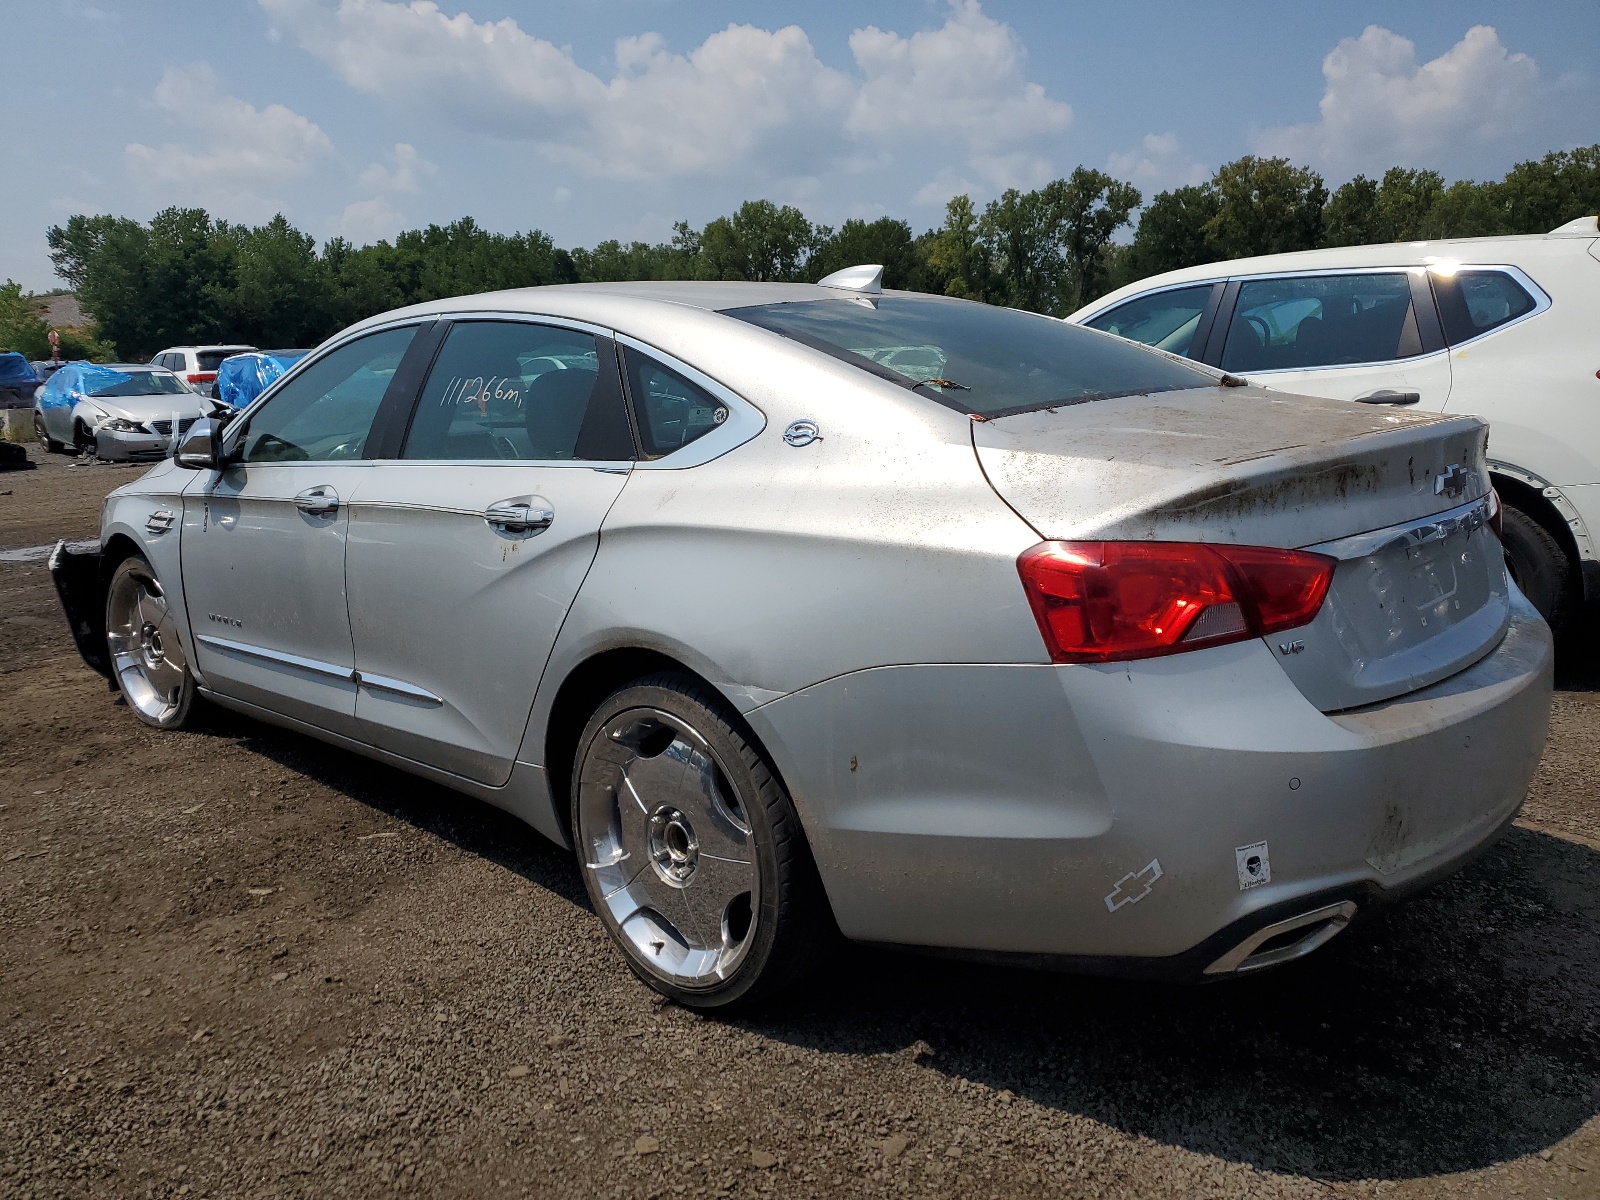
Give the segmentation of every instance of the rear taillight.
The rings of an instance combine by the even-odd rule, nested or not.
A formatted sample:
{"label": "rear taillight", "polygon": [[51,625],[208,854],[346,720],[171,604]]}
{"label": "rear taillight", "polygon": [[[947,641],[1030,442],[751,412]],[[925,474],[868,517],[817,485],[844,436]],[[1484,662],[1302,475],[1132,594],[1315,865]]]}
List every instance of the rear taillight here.
{"label": "rear taillight", "polygon": [[1488,522],[1496,537],[1503,539],[1503,505],[1496,489],[1491,488],[1489,494],[1490,509],[1488,518]]}
{"label": "rear taillight", "polygon": [[1058,663],[1102,662],[1159,656],[1243,640],[1304,625],[1314,619],[1326,595],[1337,560],[1320,554],[1262,547],[1160,542],[1043,542],[1024,552],[1018,559],[1019,574],[1052,660]]}
{"label": "rear taillight", "polygon": [[216,372],[200,372],[198,373],[190,373],[185,376],[186,381],[192,384],[194,383],[211,382],[216,379]]}

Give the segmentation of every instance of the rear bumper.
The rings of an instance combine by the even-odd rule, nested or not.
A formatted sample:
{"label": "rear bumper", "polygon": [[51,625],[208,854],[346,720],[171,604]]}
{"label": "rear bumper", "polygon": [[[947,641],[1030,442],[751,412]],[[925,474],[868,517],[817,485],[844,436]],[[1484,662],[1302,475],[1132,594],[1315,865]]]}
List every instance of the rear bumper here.
{"label": "rear bumper", "polygon": [[1272,922],[1349,900],[1362,910],[1448,875],[1492,842],[1518,811],[1542,750],[1551,694],[1552,656],[1548,628],[1519,594],[1507,636],[1490,656],[1446,680],[1397,700],[1339,714],[1321,714],[1298,692],[1262,642],[1110,667],[903,667],[860,672],[775,701],[749,715],[776,755],[802,812],[840,927],[853,938],[1114,973],[1194,977],[1253,932]]}

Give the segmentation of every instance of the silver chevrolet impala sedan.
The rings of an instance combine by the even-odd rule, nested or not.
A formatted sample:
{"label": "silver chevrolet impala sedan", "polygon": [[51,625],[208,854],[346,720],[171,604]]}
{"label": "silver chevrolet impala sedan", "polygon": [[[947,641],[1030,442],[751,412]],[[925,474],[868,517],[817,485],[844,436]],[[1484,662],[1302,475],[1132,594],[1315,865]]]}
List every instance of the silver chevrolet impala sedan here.
{"label": "silver chevrolet impala sedan", "polygon": [[500,806],[575,853],[594,908],[633,971],[677,1002],[712,1010],[772,993],[843,938],[1083,970],[1193,979],[1231,977],[1309,954],[1366,909],[1455,871],[1510,823],[1540,757],[1553,685],[1549,631],[1506,576],[1480,419],[1292,397],[1083,327],[953,299],[880,290],[879,272],[859,267],[817,284],[663,283],[546,287],[433,302],[366,320],[320,347],[227,423],[201,421],[171,458],[108,497],[97,553],[58,547],[51,567],[80,650],[148,725],[181,728],[205,701],[305,732]]}

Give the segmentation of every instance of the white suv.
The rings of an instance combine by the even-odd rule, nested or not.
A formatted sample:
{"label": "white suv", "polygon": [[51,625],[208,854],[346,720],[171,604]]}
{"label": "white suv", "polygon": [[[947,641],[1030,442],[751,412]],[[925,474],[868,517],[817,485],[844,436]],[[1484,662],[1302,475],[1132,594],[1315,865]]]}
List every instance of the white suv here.
{"label": "white suv", "polygon": [[1402,243],[1310,251],[1214,263],[1150,277],[1111,293],[1066,319],[1205,362],[1269,388],[1356,401],[1480,415],[1490,421],[1490,470],[1505,507],[1503,539],[1509,568],[1519,585],[1558,631],[1573,620],[1583,600],[1600,600],[1600,284],[1600,228],[1590,216],[1543,235]]}
{"label": "white suv", "polygon": [[221,360],[233,355],[254,351],[257,347],[246,345],[193,345],[170,347],[151,358],[150,365],[164,367],[178,375],[195,391],[210,396]]}

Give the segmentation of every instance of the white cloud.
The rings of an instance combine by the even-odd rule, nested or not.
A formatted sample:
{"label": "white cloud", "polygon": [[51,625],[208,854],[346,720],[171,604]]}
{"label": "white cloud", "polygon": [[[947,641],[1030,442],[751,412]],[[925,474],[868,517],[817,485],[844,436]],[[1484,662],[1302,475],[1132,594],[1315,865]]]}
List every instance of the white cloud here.
{"label": "white cloud", "polygon": [[380,163],[372,163],[361,175],[361,182],[367,187],[377,191],[413,194],[419,191],[421,180],[435,175],[437,168],[435,164],[423,158],[413,145],[406,143],[397,143],[392,154],[393,166],[387,167]]}
{"label": "white cloud", "polygon": [[579,66],[568,51],[523,30],[513,19],[478,22],[465,12],[450,16],[431,0],[259,0],[280,28],[357,90],[437,115],[473,132],[524,141],[592,176],[649,180],[731,172],[758,166],[799,179],[910,142],[955,144],[952,154],[993,184],[1036,182],[1050,173],[1041,142],[1064,131],[1072,112],[1024,77],[1025,50],[1014,31],[984,15],[977,0],[953,0],[944,26],[905,37],[874,28],[858,29],[849,41],[860,76],[854,77],[821,63],[804,31],[795,25],[772,31],[735,23],[685,54],[673,53],[654,32],[617,40],[614,69],[606,79]]}
{"label": "white cloud", "polygon": [[167,69],[153,95],[155,107],[191,136],[184,140],[155,147],[135,142],[124,147],[127,166],[136,179],[160,186],[165,194],[223,206],[242,216],[270,211],[271,205],[258,192],[302,173],[332,151],[330,140],[316,124],[281,104],[272,104],[260,109],[223,92],[211,67],[203,63]]}
{"label": "white cloud", "polygon": [[1013,29],[984,15],[977,0],[953,0],[950,15],[943,27],[905,37],[870,26],[853,32],[849,45],[865,80],[858,90],[845,129],[864,140],[936,136],[961,138],[968,146],[971,163],[997,184],[1032,183],[1047,166],[1039,155],[1022,149],[1064,132],[1073,118],[1070,106],[1047,97],[1042,87],[1027,80],[1022,69],[1027,52]]}
{"label": "white cloud", "polygon": [[393,236],[401,230],[404,218],[383,197],[353,202],[347,205],[334,223],[336,233],[357,245],[364,245]]}
{"label": "white cloud", "polygon": [[1174,134],[1146,134],[1136,149],[1110,155],[1106,169],[1112,176],[1132,183],[1139,187],[1147,200],[1160,191],[1202,183],[1212,173],[1207,167],[1191,159],[1181,151],[1178,140]]}
{"label": "white cloud", "polygon": [[1319,122],[1265,130],[1256,137],[1259,150],[1312,162],[1335,173],[1376,172],[1395,164],[1438,165],[1467,147],[1474,150],[1527,129],[1540,85],[1536,61],[1524,54],[1509,52],[1492,26],[1473,26],[1459,42],[1439,57],[1418,65],[1414,42],[1373,24],[1357,38],[1343,39],[1323,61],[1325,85]]}

